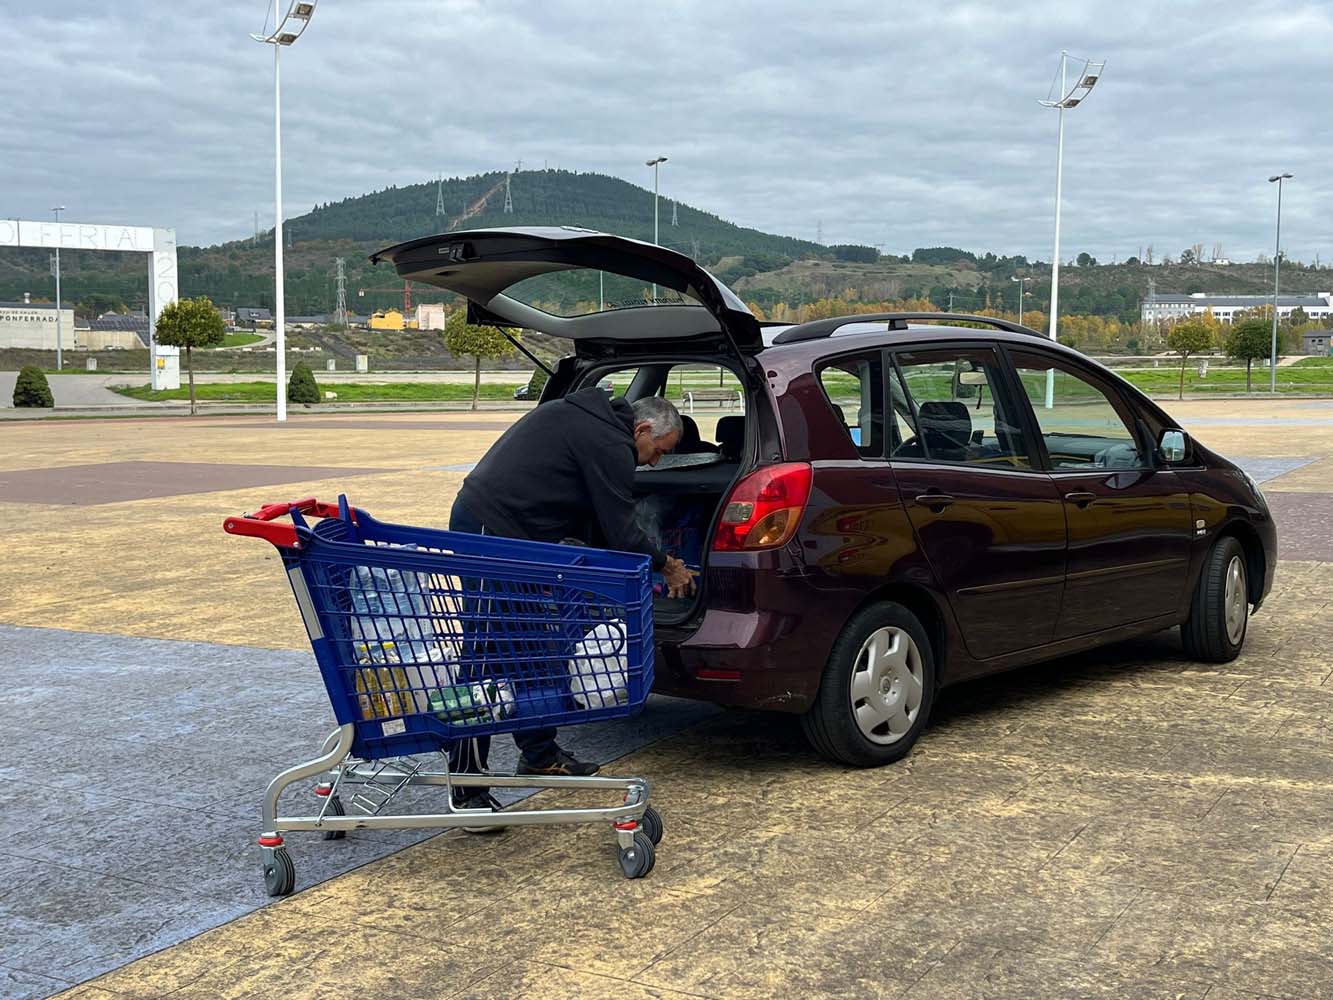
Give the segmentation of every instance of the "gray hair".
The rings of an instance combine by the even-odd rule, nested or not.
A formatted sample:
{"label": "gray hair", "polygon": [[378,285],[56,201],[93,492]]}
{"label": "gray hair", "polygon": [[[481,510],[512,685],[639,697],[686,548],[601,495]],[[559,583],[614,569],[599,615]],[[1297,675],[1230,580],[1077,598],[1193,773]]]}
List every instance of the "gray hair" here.
{"label": "gray hair", "polygon": [[649,422],[654,439],[674,434],[680,435],[683,430],[682,419],[676,407],[671,402],[660,396],[651,396],[634,401],[632,405],[635,423]]}

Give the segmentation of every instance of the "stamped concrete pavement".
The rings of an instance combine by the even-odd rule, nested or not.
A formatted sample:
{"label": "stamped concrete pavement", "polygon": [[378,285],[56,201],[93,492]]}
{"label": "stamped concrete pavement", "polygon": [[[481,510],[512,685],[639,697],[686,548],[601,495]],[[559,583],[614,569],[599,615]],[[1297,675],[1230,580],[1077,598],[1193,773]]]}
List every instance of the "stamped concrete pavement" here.
{"label": "stamped concrete pavement", "polygon": [[[949,690],[932,727],[908,761],[877,771],[848,771],[813,757],[790,717],[719,712],[621,759],[616,769],[649,776],[668,828],[653,876],[636,884],[619,878],[604,829],[527,829],[484,840],[448,836],[424,840],[125,966],[65,994],[72,997],[364,996],[869,997],[1333,997],[1333,967],[1324,932],[1333,916],[1333,846],[1326,821],[1333,790],[1332,569],[1306,519],[1280,513],[1287,496],[1320,510],[1333,492],[1333,412],[1296,401],[1259,410],[1190,402],[1172,409],[1210,447],[1271,463],[1261,469],[1289,553],[1241,658],[1218,669],[1188,662],[1168,633]],[[104,671],[147,685],[154,674],[124,664],[161,658],[169,677],[224,671],[229,647],[244,672],[295,680],[306,642],[270,553],[218,531],[220,517],[274,498],[345,491],[378,516],[439,524],[460,478],[497,432],[457,417],[405,420],[384,417],[273,430],[259,421],[147,421],[20,429],[0,454],[0,469],[20,470],[151,458],[158,462],[308,466],[323,479],[82,506],[0,500],[0,529],[9,557],[0,567],[11,641],[54,649],[41,666],[44,687],[83,691],[57,675],[105,649]],[[143,874],[152,859],[110,873],[98,844],[121,843],[152,824],[116,816],[125,797],[148,801],[152,823],[199,802],[179,799],[195,761],[174,768],[161,740],[131,734],[129,718],[161,727],[225,725],[235,678],[210,688],[170,681],[128,692],[153,706],[137,714],[106,698],[74,715],[113,724],[106,761],[66,743],[68,757],[95,776],[84,788],[21,786],[37,798],[20,812],[45,825],[90,812],[99,818],[60,839],[87,838],[82,874],[70,875],[41,836],[18,837],[26,853],[0,860],[7,888],[0,905],[26,906],[21,943],[0,958],[12,994],[34,997],[170,941],[157,918],[128,936],[118,927],[137,906],[188,929],[211,870],[221,907],[238,906],[255,861],[205,824],[168,866],[183,873],[171,891]],[[110,945],[61,953],[59,931],[81,900]],[[68,629],[165,639],[184,656],[152,652]],[[325,851],[372,849],[312,841],[298,869],[318,874]],[[45,744],[34,726],[30,760],[60,761],[61,744]],[[233,695],[276,730],[255,691]],[[315,710],[295,688],[279,685],[302,713]],[[116,804],[84,801],[119,786]],[[243,775],[231,802],[253,795]],[[222,771],[240,762],[217,751]]]}

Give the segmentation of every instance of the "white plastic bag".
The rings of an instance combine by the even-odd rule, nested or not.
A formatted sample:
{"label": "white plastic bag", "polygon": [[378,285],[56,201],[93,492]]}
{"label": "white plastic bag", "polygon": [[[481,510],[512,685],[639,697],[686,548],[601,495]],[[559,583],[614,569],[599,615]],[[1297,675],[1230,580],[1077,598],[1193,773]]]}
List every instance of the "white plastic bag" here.
{"label": "white plastic bag", "polygon": [[623,704],[628,701],[627,661],[625,627],[621,620],[613,620],[595,626],[576,644],[573,657],[569,662],[570,690],[579,707],[591,709]]}

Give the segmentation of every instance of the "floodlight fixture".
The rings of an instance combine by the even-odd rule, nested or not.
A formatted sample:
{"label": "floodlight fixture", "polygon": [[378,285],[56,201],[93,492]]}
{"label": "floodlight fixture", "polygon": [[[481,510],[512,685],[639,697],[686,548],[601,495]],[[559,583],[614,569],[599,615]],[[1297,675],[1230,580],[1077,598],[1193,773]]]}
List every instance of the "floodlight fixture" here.
{"label": "floodlight fixture", "polygon": [[272,31],[266,34],[250,33],[254,40],[279,46],[290,46],[297,40],[308,26],[316,8],[317,0],[292,0],[286,13],[275,25]]}
{"label": "floodlight fixture", "polygon": [[[1052,262],[1049,335],[1052,341],[1057,340],[1058,315],[1058,287],[1060,260],[1060,222],[1062,191],[1063,151],[1063,123],[1064,111],[1076,108],[1086,99],[1103,75],[1105,61],[1086,60],[1072,87],[1068,83],[1068,66],[1070,57],[1067,51],[1062,51],[1057,88],[1054,79],[1045,101],[1038,102],[1044,107],[1057,109],[1059,113],[1054,248]],[[1054,400],[1054,370],[1047,373],[1046,408],[1052,407]]]}
{"label": "floodlight fixture", "polygon": [[1088,95],[1100,80],[1105,63],[1085,59],[1085,66],[1072,86],[1067,85],[1067,65],[1069,57],[1067,52],[1062,52],[1059,89],[1058,93],[1053,80],[1047,99],[1039,102],[1045,107],[1063,109],[1077,107]]}

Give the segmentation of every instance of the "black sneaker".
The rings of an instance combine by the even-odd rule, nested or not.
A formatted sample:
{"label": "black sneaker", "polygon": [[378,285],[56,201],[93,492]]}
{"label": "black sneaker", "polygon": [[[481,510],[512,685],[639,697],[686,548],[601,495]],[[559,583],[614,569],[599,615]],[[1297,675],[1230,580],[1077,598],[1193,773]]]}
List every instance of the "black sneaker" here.
{"label": "black sneaker", "polygon": [[521,757],[517,769],[517,774],[528,775],[590,776],[599,773],[599,764],[581,761],[562,749],[557,747],[554,759],[546,766],[536,766]]}
{"label": "black sneaker", "polygon": [[[489,792],[473,790],[469,792],[465,797],[453,804],[456,809],[487,809],[497,813],[504,808]],[[470,834],[491,834],[500,832],[504,830],[504,826],[498,825],[474,825],[462,827],[463,831]]]}

